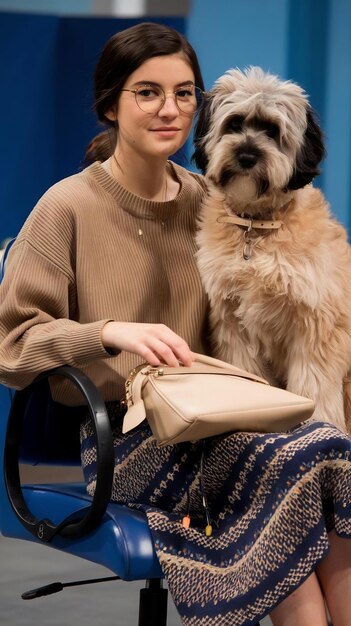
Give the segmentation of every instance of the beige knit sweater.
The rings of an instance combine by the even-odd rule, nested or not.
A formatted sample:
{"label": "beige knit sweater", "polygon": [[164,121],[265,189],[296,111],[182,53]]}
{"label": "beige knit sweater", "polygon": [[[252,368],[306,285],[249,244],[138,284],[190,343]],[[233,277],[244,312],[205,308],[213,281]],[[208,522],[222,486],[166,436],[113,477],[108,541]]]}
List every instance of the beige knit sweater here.
{"label": "beige knit sweater", "polygon": [[[207,303],[200,281],[194,257],[196,248],[194,238],[197,211],[204,192],[204,184],[201,177],[169,162],[181,186],[177,199],[162,203],[146,200],[132,194],[118,184],[101,163],[95,163],[87,169],[60,182],[48,190],[27,219],[8,257],[5,277],[0,289],[0,381],[17,389],[28,385],[39,372],[64,364],[78,367],[90,377],[101,391],[105,400],[120,399],[124,392],[124,380],[130,369],[141,361],[140,357],[126,352],[111,357],[101,343],[101,329],[108,320],[135,322],[164,323],[185,339],[194,351],[205,352],[206,313]],[[58,400],[72,405],[80,402],[67,383],[54,386],[54,396]]]}

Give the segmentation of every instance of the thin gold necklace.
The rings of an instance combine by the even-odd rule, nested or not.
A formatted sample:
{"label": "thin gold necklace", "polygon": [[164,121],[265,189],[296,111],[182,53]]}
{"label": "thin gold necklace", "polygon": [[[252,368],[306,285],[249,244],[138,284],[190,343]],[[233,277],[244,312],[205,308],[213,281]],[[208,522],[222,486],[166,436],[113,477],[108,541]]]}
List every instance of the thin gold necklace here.
{"label": "thin gold necklace", "polygon": [[[113,168],[113,162],[116,162],[116,165],[119,167],[115,154],[113,154],[113,159],[114,160],[110,159],[110,173],[112,177],[116,179],[119,184],[121,184],[117,177],[114,173]],[[168,199],[168,180],[167,171],[166,169],[165,178],[164,189],[163,200],[161,201],[166,202]]]}

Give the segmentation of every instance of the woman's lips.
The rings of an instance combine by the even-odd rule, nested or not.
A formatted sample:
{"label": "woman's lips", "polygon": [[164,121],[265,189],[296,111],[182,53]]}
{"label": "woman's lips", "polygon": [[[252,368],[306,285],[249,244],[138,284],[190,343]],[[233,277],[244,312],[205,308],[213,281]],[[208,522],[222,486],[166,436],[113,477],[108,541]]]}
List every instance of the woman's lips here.
{"label": "woman's lips", "polygon": [[158,134],[160,136],[170,138],[175,137],[176,135],[179,131],[179,129],[175,127],[158,127],[160,128],[151,129],[151,132]]}

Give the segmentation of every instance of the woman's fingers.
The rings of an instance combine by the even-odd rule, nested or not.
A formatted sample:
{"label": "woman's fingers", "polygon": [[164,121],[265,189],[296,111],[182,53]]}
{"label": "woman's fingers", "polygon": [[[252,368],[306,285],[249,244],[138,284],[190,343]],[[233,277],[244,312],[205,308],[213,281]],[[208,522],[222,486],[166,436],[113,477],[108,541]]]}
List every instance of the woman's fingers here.
{"label": "woman's fingers", "polygon": [[180,362],[187,366],[191,365],[193,359],[193,355],[187,343],[178,335],[166,326],[162,325],[161,326],[155,325],[158,327],[151,329],[155,332],[154,339],[155,352],[160,356],[161,361],[171,366],[177,366]]}
{"label": "woman's fingers", "polygon": [[116,322],[108,322],[103,328],[101,337],[103,344],[106,348],[125,350],[140,355],[142,359],[154,366],[164,363],[170,366],[177,366],[180,360],[185,366],[190,366],[194,356],[186,342],[169,328],[162,324],[147,324]]}

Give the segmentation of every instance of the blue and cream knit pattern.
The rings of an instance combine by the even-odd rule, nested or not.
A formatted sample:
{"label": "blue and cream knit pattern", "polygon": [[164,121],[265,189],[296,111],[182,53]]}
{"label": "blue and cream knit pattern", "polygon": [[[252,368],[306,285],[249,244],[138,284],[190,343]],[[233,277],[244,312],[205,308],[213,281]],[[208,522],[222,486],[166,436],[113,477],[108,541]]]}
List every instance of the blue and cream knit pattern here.
{"label": "blue and cream knit pattern", "polygon": [[[236,433],[206,441],[202,481],[213,526],[213,536],[205,536],[206,521],[201,488],[200,459],[204,443],[196,442],[158,448],[146,422],[126,435],[122,435],[116,405],[110,403],[108,409],[114,429],[115,461],[115,476],[112,499],[142,509],[146,512],[157,554],[184,626],[250,626],[257,623],[308,577],[328,551],[328,534],[333,528],[341,536],[351,538],[351,440],[334,427],[324,423],[307,423],[289,432],[276,434]],[[96,454],[90,426],[87,421],[82,428],[82,462],[89,493],[93,494],[96,478]],[[182,519],[189,507],[191,523],[188,529],[182,525]]]}

